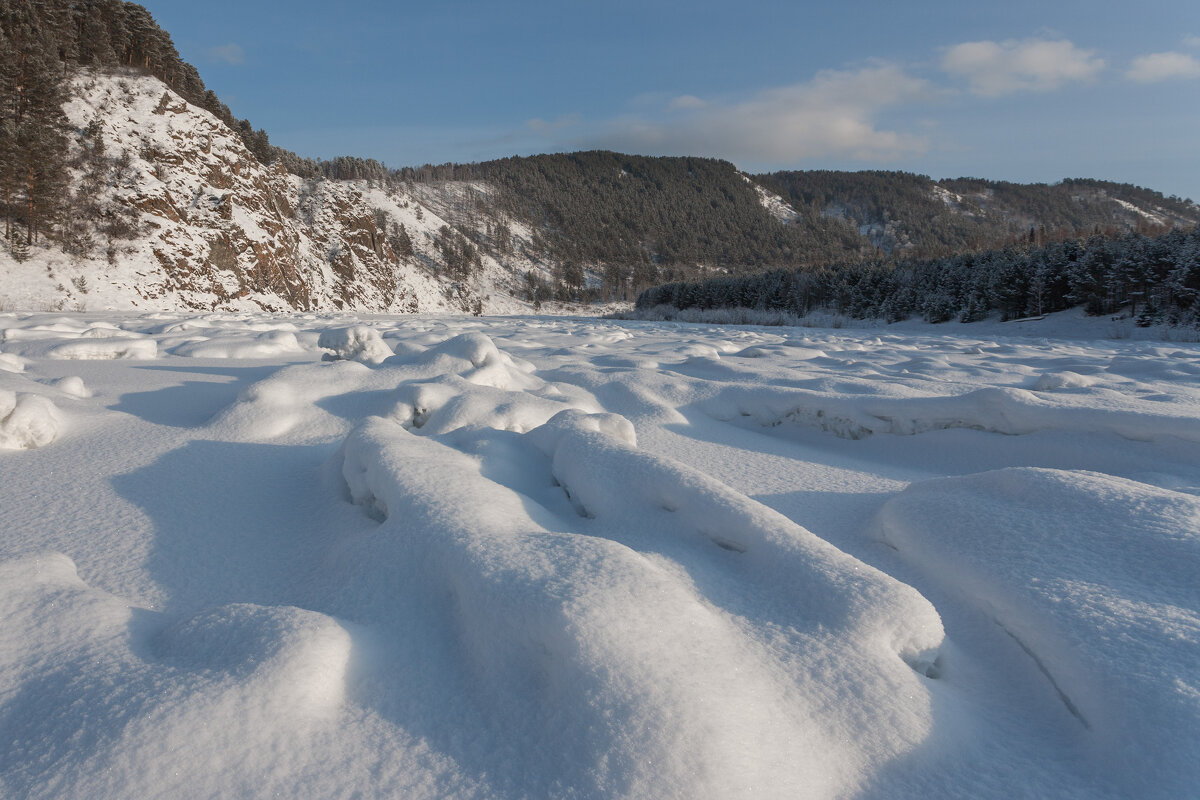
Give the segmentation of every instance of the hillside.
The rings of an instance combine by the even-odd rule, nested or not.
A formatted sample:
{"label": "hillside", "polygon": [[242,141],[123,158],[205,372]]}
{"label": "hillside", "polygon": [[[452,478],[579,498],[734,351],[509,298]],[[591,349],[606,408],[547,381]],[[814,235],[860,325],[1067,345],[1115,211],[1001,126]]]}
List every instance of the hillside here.
{"label": "hillside", "polygon": [[544,230],[557,255],[590,263],[642,264],[662,268],[653,277],[668,277],[677,269],[702,265],[735,271],[753,270],[774,264],[811,264],[868,253],[858,234],[845,226],[816,217],[800,219],[792,209],[764,191],[729,162],[698,158],[643,157],[602,151],[505,159],[480,164],[479,174],[499,189],[507,211]]}
{"label": "hillside", "polygon": [[967,178],[937,181],[925,176],[893,171],[856,172],[800,171],[747,176],[729,162],[702,158],[656,158],[596,151],[501,159],[478,164],[404,169],[389,173],[391,179],[435,186],[445,180],[475,180],[496,187],[498,208],[534,229],[556,259],[608,266],[605,274],[619,273],[625,284],[640,288],[679,279],[762,271],[777,266],[812,268],[877,259],[932,258],[1002,247],[1085,238],[1096,233],[1159,233],[1200,224],[1200,205],[1131,185],[1083,179],[1026,185]]}
{"label": "hillside", "polygon": [[6,251],[0,296],[16,307],[284,310],[349,309],[401,312],[437,310],[509,310],[504,298],[517,292],[517,267],[532,268],[528,259],[504,264],[474,252],[466,264],[446,255],[465,241],[447,223],[469,187],[449,185],[413,193],[369,186],[365,181],[306,180],[286,172],[281,165],[263,166],[231,129],[210,113],[189,104],[153,77],[84,71],[72,84],[65,112],[73,130],[69,226],[63,240],[23,249],[20,262]]}
{"label": "hillside", "polygon": [[1066,179],[1056,184],[1019,184],[964,177],[935,181],[927,176],[885,171],[849,172],[825,171],[792,171],[755,176],[760,185],[784,198],[790,205],[826,219],[835,219],[853,228],[883,254],[900,257],[933,258],[1026,242],[1037,244],[1100,233],[1160,233],[1175,227],[1192,227],[1200,222],[1200,205],[1135,186],[1095,180]]}
{"label": "hillside", "polygon": [[[0,7],[0,213],[4,218],[0,255],[0,306],[33,310],[130,308],[263,310],[352,309],[383,311],[516,311],[530,306],[511,298],[527,294],[535,305],[548,298],[552,273],[527,246],[530,235],[517,220],[482,219],[475,213],[486,187],[450,181],[433,188],[374,182],[362,159],[310,162],[271,145],[265,132],[235,118],[176,51],[170,37],[140,5],[113,0],[15,0]],[[482,251],[491,224],[504,231],[504,246]]]}

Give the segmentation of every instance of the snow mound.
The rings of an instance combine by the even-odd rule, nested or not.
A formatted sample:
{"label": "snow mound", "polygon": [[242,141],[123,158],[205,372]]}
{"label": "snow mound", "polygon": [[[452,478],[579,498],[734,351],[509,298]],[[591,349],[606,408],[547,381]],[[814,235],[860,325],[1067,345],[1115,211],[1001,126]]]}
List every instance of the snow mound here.
{"label": "snow mound", "polygon": [[18,373],[24,371],[25,367],[25,360],[15,355],[7,353],[0,353],[0,370],[9,372]]}
{"label": "snow mound", "polygon": [[595,434],[624,444],[631,448],[637,448],[636,433],[633,425],[625,417],[610,413],[588,413],[576,410],[569,410],[561,412],[538,429],[531,437],[543,454],[552,459],[564,439],[573,435]]}
{"label": "snow mound", "polygon": [[128,333],[117,327],[109,325],[98,324],[88,328],[78,335],[82,338],[91,338],[98,339],[127,337]]}
{"label": "snow mound", "polygon": [[389,415],[406,427],[419,430],[424,434],[442,434],[469,428],[486,428],[524,433],[541,425],[570,404],[566,398],[541,396],[470,384],[464,379],[451,376],[432,381],[407,383],[399,387],[395,395],[397,402]]}
{"label": "snow mound", "polygon": [[481,333],[464,333],[447,340],[411,358],[408,363],[421,367],[433,374],[455,374],[472,384],[500,389],[517,390],[533,389],[541,386],[543,382],[530,374],[535,370],[532,365],[499,350],[489,337]]}
{"label": "snow mound", "polygon": [[54,381],[53,385],[60,391],[67,395],[78,398],[87,398],[92,396],[92,392],[87,387],[82,379],[77,376],[67,376]]}
{"label": "snow mound", "polygon": [[[784,517],[690,468],[634,449],[632,426],[622,416],[566,410],[529,434],[476,430],[471,454],[450,445],[458,439],[416,435],[390,419],[368,418],[347,437],[339,458],[346,494],[382,523],[375,534],[347,543],[338,559],[357,596],[389,610],[391,647],[421,651],[423,664],[387,674],[394,686],[420,685],[433,693],[424,700],[451,731],[473,730],[474,747],[443,731],[459,763],[485,765],[496,792],[562,796],[699,797],[833,795],[863,781],[862,762],[906,753],[929,732],[928,688],[943,635],[939,616],[917,592],[841,553]],[[814,675],[837,662],[845,683],[831,693]],[[831,731],[872,731],[871,719],[890,723],[854,740]]]}
{"label": "snow mound", "polygon": [[[686,465],[636,449],[633,426],[624,418],[613,414],[588,415],[578,411],[565,411],[528,436],[551,459],[552,474],[583,517],[614,517],[625,528],[638,528],[644,520],[669,515],[669,527],[709,542],[721,550],[738,554],[748,571],[754,572],[800,612],[825,614],[837,607],[837,618],[865,629],[855,633],[892,649],[907,661],[918,660],[937,648],[942,635],[940,619],[927,601],[911,589],[859,564],[797,524],[744,495]],[[862,569],[861,582],[846,575]]]}
{"label": "snow mound", "polygon": [[314,365],[304,364],[281,369],[270,377],[250,385],[239,394],[237,400],[214,417],[209,426],[211,430],[225,436],[254,441],[264,441],[278,438],[290,433],[302,437],[344,434],[348,426],[317,405],[322,399],[340,394],[359,383],[368,367],[355,361],[336,361]]}
{"label": "snow mound", "polygon": [[2,775],[6,797],[254,796],[266,787],[272,793],[295,793],[294,764],[288,754],[338,756],[330,738],[321,736],[345,702],[346,673],[351,653],[351,635],[331,617],[297,608],[235,604],[207,610],[171,626],[162,614],[141,609],[82,581],[71,558],[56,552],[0,562],[0,694],[6,698],[6,710],[24,719],[24,736],[7,741],[4,762],[29,765]]}
{"label": "snow mound", "polygon": [[46,446],[57,438],[63,425],[61,413],[52,401],[40,395],[20,394],[0,389],[0,449],[33,449]]}
{"label": "snow mound", "polygon": [[303,352],[305,348],[299,342],[295,334],[289,331],[269,331],[253,336],[226,336],[187,343],[174,348],[173,355],[195,358],[241,359],[258,359]]}
{"label": "snow mound", "polygon": [[1038,378],[1034,386],[1035,391],[1049,391],[1061,389],[1083,388],[1095,385],[1099,381],[1091,376],[1083,375],[1070,371],[1064,371],[1044,374]]}
{"label": "snow mound", "polygon": [[393,373],[405,379],[394,392],[395,404],[388,416],[407,428],[430,436],[468,429],[490,429],[526,433],[569,407],[592,412],[600,410],[596,403],[586,398],[568,396],[557,387],[532,374],[532,366],[498,349],[492,340],[481,334],[466,334],[448,340],[407,358],[398,357],[389,363],[404,364]]}
{"label": "snow mound", "polygon": [[113,337],[100,339],[80,339],[53,345],[45,351],[44,357],[54,359],[83,360],[144,359],[156,359],[158,349],[156,341],[146,338],[135,339]]}
{"label": "snow mound", "polygon": [[[1015,468],[916,483],[884,506],[878,518],[883,538],[929,577],[995,620],[1029,656],[1029,680],[1050,682],[1064,709],[1078,720],[1078,735],[1093,747],[1098,769],[1108,771],[1135,796],[1168,798],[1188,795],[1200,782],[1200,763],[1196,757],[1200,724],[1200,498],[1096,473],[1027,468]],[[1157,776],[1155,787],[1143,782],[1148,773]]]}
{"label": "snow mound", "polygon": [[318,342],[320,348],[332,351],[323,355],[324,360],[335,360],[340,359],[360,361],[369,364],[377,364],[394,355],[392,349],[385,343],[377,330],[363,325],[350,326],[352,327],[325,330],[321,332]]}
{"label": "snow mound", "polygon": [[154,640],[155,651],[164,661],[209,674],[222,674],[246,696],[248,702],[275,707],[262,709],[264,713],[303,714],[327,713],[339,707],[344,700],[346,672],[351,650],[351,637],[344,627],[324,614],[288,607],[266,607],[249,604],[235,604],[205,611],[165,630]]}
{"label": "snow mound", "polygon": [[[800,390],[749,390],[734,387],[701,404],[705,411],[721,421],[750,416],[764,426],[775,426],[785,422],[819,428],[845,438],[858,439],[875,434],[913,435],[936,430],[969,429],[1016,436],[1050,430],[1113,434],[1136,442],[1178,438],[1200,443],[1200,420],[1188,409],[1159,408],[1147,400],[1112,408],[1088,403],[1072,404],[1015,387],[989,387],[955,395],[919,397],[886,397],[873,394],[859,396]],[[1044,385],[1048,388],[1059,381],[1051,379]]]}

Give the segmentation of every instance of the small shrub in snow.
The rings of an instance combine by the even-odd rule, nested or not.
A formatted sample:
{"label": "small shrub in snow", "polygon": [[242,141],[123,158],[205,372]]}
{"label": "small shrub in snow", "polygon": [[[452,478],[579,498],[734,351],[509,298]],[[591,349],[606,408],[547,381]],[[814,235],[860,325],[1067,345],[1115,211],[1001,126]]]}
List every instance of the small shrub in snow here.
{"label": "small shrub in snow", "polygon": [[318,342],[320,348],[331,351],[323,355],[323,360],[354,360],[366,363],[379,363],[393,355],[391,348],[383,341],[379,333],[374,329],[360,324],[346,328],[327,330],[321,333]]}

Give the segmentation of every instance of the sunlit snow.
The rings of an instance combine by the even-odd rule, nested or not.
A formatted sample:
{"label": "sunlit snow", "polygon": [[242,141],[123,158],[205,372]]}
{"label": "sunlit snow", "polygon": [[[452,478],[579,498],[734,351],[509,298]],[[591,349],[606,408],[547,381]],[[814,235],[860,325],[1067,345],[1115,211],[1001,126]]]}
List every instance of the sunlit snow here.
{"label": "sunlit snow", "polygon": [[1184,343],[1020,338],[1004,325],[865,330],[741,328],[585,319],[3,313],[0,324],[0,797],[808,798],[1185,797],[1200,781],[1200,345]]}

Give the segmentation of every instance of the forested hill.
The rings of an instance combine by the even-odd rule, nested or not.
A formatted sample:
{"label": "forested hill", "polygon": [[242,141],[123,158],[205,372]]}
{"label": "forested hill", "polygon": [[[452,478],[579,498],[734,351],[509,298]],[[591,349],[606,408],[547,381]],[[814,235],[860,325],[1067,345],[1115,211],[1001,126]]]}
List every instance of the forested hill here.
{"label": "forested hill", "polygon": [[502,207],[543,232],[553,251],[562,258],[591,263],[635,264],[660,269],[668,278],[676,268],[701,264],[746,272],[774,264],[811,264],[870,252],[856,231],[839,222],[814,215],[799,222],[791,211],[780,205],[774,214],[761,189],[727,161],[699,158],[646,157],[599,151],[492,160],[479,165],[478,176],[498,189]]}
{"label": "forested hill", "polygon": [[559,258],[602,264],[642,265],[659,280],[672,279],[700,265],[735,272],[758,271],[765,266],[816,266],[880,258],[932,258],[1018,244],[1041,244],[1097,234],[1158,233],[1200,224],[1200,205],[1136,186],[1096,180],[1067,179],[1055,184],[1020,184],[965,178],[936,181],[926,176],[894,171],[798,171],[746,176],[728,162],[710,159],[632,156],[603,151],[517,157],[475,164],[431,166],[385,172],[394,179],[433,183],[450,180],[476,180],[494,186],[503,209],[539,231]]}
{"label": "forested hill", "polygon": [[863,234],[883,254],[898,257],[934,258],[1009,245],[1023,240],[1035,245],[1096,234],[1114,234],[1126,232],[1160,233],[1175,227],[1191,227],[1200,222],[1200,205],[1136,186],[1096,180],[1066,179],[1056,184],[1021,184],[966,178],[935,181],[926,176],[892,171],[839,172],[835,171],[790,171],[756,176],[756,181],[800,211],[844,221]]}

